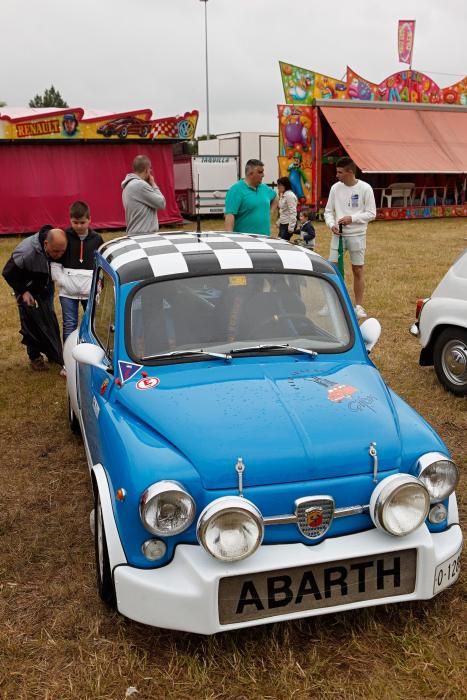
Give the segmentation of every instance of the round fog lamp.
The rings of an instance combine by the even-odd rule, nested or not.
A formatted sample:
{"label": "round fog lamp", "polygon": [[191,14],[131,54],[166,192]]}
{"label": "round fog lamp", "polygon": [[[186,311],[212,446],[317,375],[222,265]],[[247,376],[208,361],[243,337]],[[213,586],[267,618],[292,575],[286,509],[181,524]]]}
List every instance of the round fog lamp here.
{"label": "round fog lamp", "polygon": [[164,557],[167,548],[165,542],[155,539],[151,539],[146,541],[142,545],[142,551],[144,555],[148,560],[155,561],[160,559]]}
{"label": "round fog lamp", "polygon": [[434,503],[444,500],[454,491],[457,485],[459,477],[458,469],[455,463],[440,453],[429,453],[422,456],[418,461],[419,474],[418,475],[419,480],[423,483],[429,493],[431,502]]}
{"label": "round fog lamp", "polygon": [[443,504],[439,503],[432,506],[429,513],[428,517],[429,521],[433,524],[438,524],[446,520],[448,514],[447,509]]}
{"label": "round fog lamp", "polygon": [[253,554],[262,542],[264,531],[263,519],[260,512],[255,505],[241,497],[235,496],[231,496],[218,499],[207,506],[201,514],[198,522],[197,531],[198,540],[207,552],[217,559],[230,562],[242,560]]}
{"label": "round fog lamp", "polygon": [[394,536],[403,536],[409,534],[421,526],[428,514],[430,502],[429,495],[424,485],[413,476],[405,474],[396,474],[385,479],[377,485],[372,494],[370,502],[370,514],[376,527]]}

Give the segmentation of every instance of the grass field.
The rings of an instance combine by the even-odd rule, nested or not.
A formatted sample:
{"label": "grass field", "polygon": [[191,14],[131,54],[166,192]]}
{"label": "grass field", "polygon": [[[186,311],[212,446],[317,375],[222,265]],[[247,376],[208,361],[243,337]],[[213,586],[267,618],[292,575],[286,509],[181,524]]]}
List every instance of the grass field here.
{"label": "grass field", "polygon": [[[155,629],[131,622],[106,608],[98,599],[95,587],[94,554],[89,525],[91,499],[83,445],[67,428],[64,383],[55,370],[37,375],[29,369],[24,348],[19,344],[17,312],[7,285],[0,281],[1,384],[0,389],[1,456],[0,567],[0,697],[7,700],[122,700],[131,686],[139,691],[130,697],[147,700],[163,698],[221,700],[338,698],[465,698],[465,573],[455,586],[431,601],[362,610],[313,618],[306,633],[293,623],[279,623],[209,638]],[[368,239],[365,308],[383,324],[382,337],[372,356],[387,383],[431,423],[448,445],[463,474],[459,490],[461,518],[466,521],[467,401],[448,394],[438,384],[433,369],[418,366],[419,345],[408,333],[418,296],[427,296],[467,242],[467,219],[371,224]],[[330,236],[322,224],[317,225],[317,251],[327,256]],[[0,262],[2,266],[19,239],[0,239]],[[204,228],[215,228],[223,223],[208,221]]]}

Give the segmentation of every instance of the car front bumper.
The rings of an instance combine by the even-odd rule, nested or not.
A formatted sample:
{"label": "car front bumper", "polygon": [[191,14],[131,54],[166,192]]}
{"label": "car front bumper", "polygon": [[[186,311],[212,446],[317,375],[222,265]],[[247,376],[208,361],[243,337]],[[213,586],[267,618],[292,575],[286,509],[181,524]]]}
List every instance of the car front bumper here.
{"label": "car front bumper", "polygon": [[[121,564],[113,568],[118,611],[136,621],[150,625],[202,634],[208,634],[261,624],[395,602],[429,599],[457,580],[457,572],[445,577],[439,574],[440,566],[458,554],[462,546],[462,534],[458,524],[452,524],[447,530],[439,533],[430,533],[425,525],[405,538],[395,538],[376,530],[326,540],[317,545],[290,544],[262,546],[251,558],[232,564],[226,564],[214,559],[198,545],[178,545],[172,562],[160,569],[144,570]],[[309,594],[310,608],[296,612],[289,605],[285,613],[272,604],[270,612],[263,613],[264,617],[221,624],[219,612],[219,582],[226,577],[244,576],[246,581],[260,572],[282,572],[302,567],[311,571],[324,563],[343,563],[347,561],[400,553],[406,550],[416,550],[415,582],[413,592],[328,605],[322,601],[319,608],[313,606],[314,597]],[[268,598],[262,600],[267,609]]]}

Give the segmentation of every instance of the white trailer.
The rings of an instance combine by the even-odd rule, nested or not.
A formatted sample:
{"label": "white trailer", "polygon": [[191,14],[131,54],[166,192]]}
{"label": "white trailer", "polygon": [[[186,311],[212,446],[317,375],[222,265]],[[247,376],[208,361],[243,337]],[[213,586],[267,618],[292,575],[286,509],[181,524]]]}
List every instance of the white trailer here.
{"label": "white trailer", "polygon": [[279,136],[273,132],[231,132],[220,134],[214,139],[198,141],[198,155],[233,155],[238,157],[238,179],[244,177],[245,164],[250,158],[259,159],[264,163],[265,171],[264,182],[272,186],[277,183],[278,174]]}
{"label": "white trailer", "polygon": [[231,155],[220,155],[216,154],[192,156],[186,155],[174,157],[174,176],[176,200],[182,215],[193,216],[197,215],[197,199],[199,199],[199,214],[204,215],[223,214],[226,192],[238,179],[238,157]]}

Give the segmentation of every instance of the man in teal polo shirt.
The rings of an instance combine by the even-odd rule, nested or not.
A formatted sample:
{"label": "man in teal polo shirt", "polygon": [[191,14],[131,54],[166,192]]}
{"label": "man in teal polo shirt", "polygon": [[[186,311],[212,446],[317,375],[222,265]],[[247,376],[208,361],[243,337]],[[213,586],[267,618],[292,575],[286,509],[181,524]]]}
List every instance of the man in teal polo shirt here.
{"label": "man in teal polo shirt", "polygon": [[264,164],[259,160],[250,158],[245,167],[245,178],[234,184],[227,192],[225,203],[225,230],[243,233],[250,233],[270,236],[270,224],[271,214],[277,207],[277,198],[274,190],[262,183],[264,175]]}

